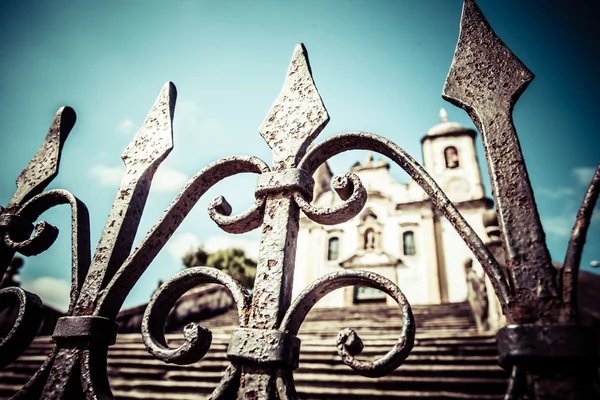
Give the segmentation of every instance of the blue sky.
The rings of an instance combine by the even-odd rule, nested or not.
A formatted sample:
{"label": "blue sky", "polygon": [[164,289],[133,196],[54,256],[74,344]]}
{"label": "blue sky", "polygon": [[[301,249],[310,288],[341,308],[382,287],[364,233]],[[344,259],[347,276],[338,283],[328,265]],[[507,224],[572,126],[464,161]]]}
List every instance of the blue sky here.
{"label": "blue sky", "polygon": [[[309,51],[314,78],[332,120],[317,140],[346,131],[365,130],[389,137],[422,162],[419,139],[438,121],[439,107],[447,107],[449,119],[473,127],[466,113],[446,103],[440,96],[457,41],[462,2],[458,0],[334,1],[125,1],[7,0],[0,3],[0,113],[2,121],[0,156],[0,204],[6,204],[15,191],[14,181],[41,144],[56,110],[63,105],[74,107],[79,118],[64,148],[60,174],[49,187],[68,189],[87,204],[91,215],[93,249],[99,237],[124,170],[120,155],[139,128],[165,81],[172,80],[179,90],[174,123],[174,149],[159,170],[136,238],[140,240],[188,179],[207,164],[227,155],[250,154],[271,162],[270,150],[257,131],[280,91],[295,44],[303,42]],[[477,2],[498,34],[537,76],[515,107],[514,117],[553,260],[562,262],[575,214],[600,155],[599,110],[599,27],[594,27],[592,2],[545,1],[482,1]],[[220,231],[206,216],[207,202],[223,193],[238,212],[253,202],[254,176],[228,178],[205,195],[133,290],[125,306],[146,302],[158,283],[181,269],[180,253],[196,242],[213,249],[230,245],[240,245],[256,255],[258,232],[232,237]],[[44,219],[60,228],[61,234],[52,249],[40,256],[28,258],[20,276],[23,286],[39,293],[48,304],[65,307],[70,273],[69,210],[60,206],[44,214]],[[597,211],[581,266],[599,258],[600,218]],[[354,151],[332,159],[333,172],[342,172],[365,155]],[[392,173],[402,181],[408,178],[397,167]],[[484,158],[479,140],[480,163]]]}

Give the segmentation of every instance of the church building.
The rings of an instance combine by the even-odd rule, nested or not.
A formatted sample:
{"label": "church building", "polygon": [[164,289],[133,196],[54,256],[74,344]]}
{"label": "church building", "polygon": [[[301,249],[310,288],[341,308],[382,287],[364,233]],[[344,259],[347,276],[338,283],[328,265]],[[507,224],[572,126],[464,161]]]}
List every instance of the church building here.
{"label": "church building", "polygon": [[[294,295],[324,274],[344,269],[366,269],[387,277],[399,286],[411,304],[429,304],[464,301],[468,295],[464,262],[474,257],[457,233],[416,182],[401,183],[389,174],[390,163],[376,158],[369,152],[365,161],[352,166],[351,171],[359,176],[368,193],[368,198],[364,208],[356,217],[342,224],[327,226],[318,224],[301,215],[294,283]],[[423,165],[480,237],[485,240],[486,236],[482,218],[485,211],[493,208],[493,201],[485,196],[475,146],[476,131],[454,122],[448,122],[446,112],[442,109],[440,113],[441,122],[430,129],[422,139]],[[334,291],[317,304],[323,307],[339,307],[366,302],[394,302],[387,295],[375,289],[358,286]],[[327,164],[322,164],[315,173],[315,187],[313,204],[319,207],[333,207],[342,201],[330,187],[332,172]],[[480,270],[479,264],[475,261],[473,267]]]}

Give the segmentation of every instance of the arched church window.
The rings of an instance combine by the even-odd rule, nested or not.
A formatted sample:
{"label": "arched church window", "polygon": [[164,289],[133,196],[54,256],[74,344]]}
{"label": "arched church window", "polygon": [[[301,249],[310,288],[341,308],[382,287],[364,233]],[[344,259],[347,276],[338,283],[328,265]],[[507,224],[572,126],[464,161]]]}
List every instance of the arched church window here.
{"label": "arched church window", "polygon": [[403,243],[404,255],[410,256],[416,254],[416,249],[414,237],[414,232],[412,231],[407,231],[403,233]]}
{"label": "arched church window", "polygon": [[376,248],[375,247],[375,234],[373,229],[367,229],[365,233],[365,244],[364,248],[367,250]]}
{"label": "arched church window", "polygon": [[445,148],[444,153],[444,154],[446,166],[448,168],[455,168],[459,166],[459,158],[457,149],[453,146],[452,146]]}
{"label": "arched church window", "polygon": [[337,237],[331,237],[328,242],[328,246],[327,259],[329,261],[337,260],[339,256],[339,238]]}

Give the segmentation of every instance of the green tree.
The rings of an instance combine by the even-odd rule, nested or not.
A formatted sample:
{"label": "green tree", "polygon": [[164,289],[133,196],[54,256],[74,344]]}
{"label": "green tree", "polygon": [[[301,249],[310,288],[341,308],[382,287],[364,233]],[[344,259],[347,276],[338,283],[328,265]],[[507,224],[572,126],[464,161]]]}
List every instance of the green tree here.
{"label": "green tree", "polygon": [[195,250],[191,250],[183,255],[182,259],[183,265],[187,268],[198,266],[206,266],[209,254],[206,252],[202,246],[198,246]]}
{"label": "green tree", "polygon": [[183,262],[186,267],[200,266],[204,265],[218,269],[227,273],[239,282],[248,289],[253,289],[256,272],[256,262],[246,256],[245,252],[241,249],[237,248],[231,248],[219,250],[211,254],[207,253],[201,246],[196,249],[187,253],[183,257]]}

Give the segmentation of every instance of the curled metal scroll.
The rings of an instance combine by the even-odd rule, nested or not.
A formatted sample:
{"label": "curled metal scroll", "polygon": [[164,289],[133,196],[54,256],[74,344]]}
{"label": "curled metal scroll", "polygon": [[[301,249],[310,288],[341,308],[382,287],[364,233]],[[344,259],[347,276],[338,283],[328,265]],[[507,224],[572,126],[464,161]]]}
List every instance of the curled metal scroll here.
{"label": "curled metal scroll", "polygon": [[[184,270],[175,275],[162,285],[154,294],[145,311],[142,322],[142,335],[144,343],[148,351],[157,358],[167,363],[186,365],[199,361],[210,348],[212,337],[211,331],[194,323],[187,324],[184,329],[184,343],[176,348],[168,348],[164,334],[164,328],[168,314],[180,297],[187,291],[204,283],[214,283],[223,285],[230,291],[237,306],[239,319],[240,327],[246,326],[251,297],[245,288],[229,275],[217,269],[208,267],[195,267]],[[219,384],[211,395],[210,399],[224,399],[230,397],[232,386],[239,381],[239,366],[235,364],[230,364]]]}
{"label": "curled metal scroll", "polygon": [[[69,310],[73,307],[90,265],[91,254],[90,249],[90,239],[89,216],[86,205],[67,190],[51,190],[42,193],[32,198],[19,209],[18,215],[29,221],[36,221],[45,211],[62,204],[69,204],[71,209],[72,272],[71,299]],[[48,249],[53,243],[56,236],[52,237],[56,228],[43,221],[36,225],[34,236],[22,241],[16,241],[11,238],[10,233],[6,233],[3,238],[6,246],[26,255],[39,253]]]}
{"label": "curled metal scroll", "polygon": [[23,240],[17,239],[11,234],[10,230],[3,235],[4,244],[8,249],[26,256],[31,256],[39,254],[51,247],[58,235],[58,229],[52,225],[44,221],[36,223],[32,236]]}
{"label": "curled metal scroll", "polygon": [[326,225],[333,225],[345,222],[357,215],[363,208],[366,203],[367,197],[367,193],[358,176],[353,173],[345,173],[347,174],[337,176],[333,179],[332,186],[340,196],[344,202],[332,208],[317,208],[312,205],[298,192],[294,194],[294,200],[307,217],[318,223]]}
{"label": "curled metal scroll", "polygon": [[264,197],[257,198],[253,204],[245,211],[234,216],[231,216],[232,208],[223,196],[219,196],[209,203],[209,216],[220,228],[229,233],[234,233],[238,234],[248,232],[259,227],[262,221],[262,211],[266,202]]}
{"label": "curled metal scroll", "polygon": [[169,313],[179,298],[189,290],[205,283],[215,283],[223,285],[230,291],[237,306],[241,326],[246,325],[250,296],[245,288],[229,275],[217,269],[208,267],[193,267],[180,272],[172,277],[155,292],[145,311],[142,322],[142,336],[147,349],[153,355],[164,362],[185,365],[199,361],[206,353],[210,346],[212,338],[211,332],[195,323],[188,324],[184,329],[184,344],[174,349],[168,347],[164,334],[164,328]]}
{"label": "curled metal scroll", "polygon": [[18,287],[10,287],[0,290],[0,311],[12,306],[18,302],[18,312],[12,329],[0,344],[0,368],[4,368],[15,360],[27,349],[37,333],[42,319],[42,311],[43,307],[42,302],[39,297]]}
{"label": "curled metal scroll", "polygon": [[300,162],[299,167],[312,174],[316,171],[317,167],[333,156],[349,150],[369,150],[377,152],[390,158],[406,171],[413,180],[418,183],[459,234],[463,240],[473,253],[486,272],[503,307],[507,307],[512,297],[510,289],[495,258],[479,237],[433,179],[422,166],[400,147],[386,138],[368,132],[350,132],[333,136],[313,147]]}
{"label": "curled metal scroll", "polygon": [[[84,204],[69,192],[65,190],[52,190],[39,194],[32,198],[16,211],[15,216],[26,221],[35,221],[46,211],[61,204],[69,204],[71,208],[72,222],[72,279],[69,310],[73,308],[90,263],[89,214]],[[15,360],[24,352],[34,339],[42,320],[42,303],[38,296],[16,287],[10,287],[0,291],[0,303],[8,305],[16,299],[19,305],[18,314],[10,334],[0,345],[0,364],[6,365]],[[40,253],[48,249],[53,243],[58,232],[56,228],[43,221],[36,225],[35,231],[32,237],[20,240],[14,238],[9,229],[2,237],[4,245],[9,249],[25,255],[31,255]]]}
{"label": "curled metal scroll", "polygon": [[[414,344],[415,326],[413,315],[408,301],[398,286],[388,279],[378,274],[369,271],[359,270],[345,270],[328,274],[320,278],[307,287],[295,300],[284,316],[279,330],[296,335],[303,321],[316,302],[329,293],[337,289],[349,286],[362,285],[378,289],[389,295],[398,303],[403,323],[398,341],[384,356],[374,361],[363,361],[356,358],[362,351],[362,342],[356,333],[348,328],[341,331],[338,337],[337,344],[338,352],[343,362],[359,374],[370,377],[378,377],[386,375],[400,366],[408,356]],[[277,378],[277,385],[280,397],[287,400],[297,399],[291,371],[280,371]]]}
{"label": "curled metal scroll", "polygon": [[[257,157],[249,156],[235,156],[224,158],[209,165],[195,175],[180,192],[140,244],[125,261],[108,285],[101,298],[94,314],[111,318],[115,317],[126,296],[150,263],[158,253],[204,193],[217,183],[227,177],[240,173],[255,173],[260,174],[270,171],[268,165]],[[259,199],[246,211],[236,216],[228,216],[224,198],[218,198],[211,203],[209,213],[216,222],[226,226],[225,231],[241,233],[254,229],[260,225],[264,208],[264,201]]]}

